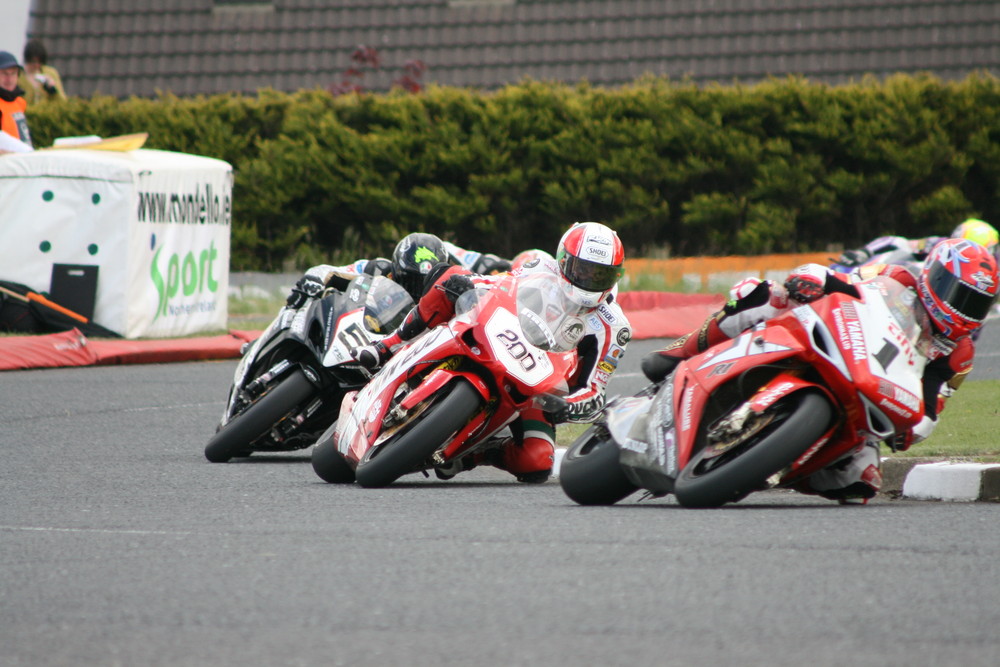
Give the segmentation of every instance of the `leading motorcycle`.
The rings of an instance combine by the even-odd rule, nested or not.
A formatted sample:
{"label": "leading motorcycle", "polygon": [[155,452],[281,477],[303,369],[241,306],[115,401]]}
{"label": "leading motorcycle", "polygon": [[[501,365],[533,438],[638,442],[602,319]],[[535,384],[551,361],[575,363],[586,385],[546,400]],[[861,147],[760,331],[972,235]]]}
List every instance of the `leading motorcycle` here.
{"label": "leading motorcycle", "polygon": [[363,386],[372,376],[351,357],[351,349],[377,340],[392,332],[413,305],[413,300],[403,287],[384,276],[359,275],[342,290],[328,289],[321,298],[312,299],[300,308],[283,307],[261,336],[247,347],[235,371],[225,409],[216,432],[205,448],[205,456],[211,462],[225,462],[235,457],[249,456],[253,452],[272,452],[300,450],[312,445],[320,434],[336,419],[344,395]]}
{"label": "leading motorcycle", "polygon": [[614,504],[641,488],[658,497],[673,493],[680,505],[691,507],[718,507],[764,489],[796,486],[811,475],[863,446],[868,439],[886,440],[913,427],[924,415],[921,374],[934,344],[927,316],[913,292],[890,278],[880,277],[856,285],[857,296],[836,293],[797,307],[680,363],[668,377],[633,396],[611,400],[601,419],[578,438],[563,456],[558,478],[565,493],[575,502],[586,505]]}
{"label": "leading motorcycle", "polygon": [[430,329],[400,348],[365,387],[345,396],[337,422],[324,433],[312,451],[312,464],[317,474],[328,483],[357,483],[366,487],[384,487],[405,474],[444,468],[466,456],[501,446],[506,439],[499,436],[531,404],[550,410],[568,391],[568,379],[578,367],[576,345],[585,330],[580,307],[571,302],[560,278],[546,271],[517,276],[501,275],[491,287],[468,290],[455,302],[455,315],[447,324]]}

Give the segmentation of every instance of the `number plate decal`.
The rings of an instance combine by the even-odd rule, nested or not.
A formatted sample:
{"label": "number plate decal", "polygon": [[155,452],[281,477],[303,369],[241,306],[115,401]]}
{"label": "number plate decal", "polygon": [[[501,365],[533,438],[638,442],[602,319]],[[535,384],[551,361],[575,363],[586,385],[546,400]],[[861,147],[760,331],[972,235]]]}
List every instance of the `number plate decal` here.
{"label": "number plate decal", "polygon": [[553,373],[553,365],[547,353],[529,344],[523,336],[517,317],[507,310],[499,309],[490,318],[485,328],[493,355],[505,365],[509,375],[528,386],[537,386]]}

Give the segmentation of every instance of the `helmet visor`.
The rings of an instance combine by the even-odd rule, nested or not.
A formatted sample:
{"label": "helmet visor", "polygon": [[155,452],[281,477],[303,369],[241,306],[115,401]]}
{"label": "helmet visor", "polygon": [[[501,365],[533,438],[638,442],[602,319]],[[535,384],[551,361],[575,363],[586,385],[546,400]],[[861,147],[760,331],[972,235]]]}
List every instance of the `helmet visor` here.
{"label": "helmet visor", "polygon": [[595,292],[603,292],[612,288],[622,275],[623,267],[596,263],[566,253],[562,269],[563,274],[571,284],[584,290]]}
{"label": "helmet visor", "polygon": [[927,286],[942,302],[947,304],[960,315],[966,319],[978,322],[984,321],[994,301],[994,296],[982,292],[963,282],[946,267],[939,262],[935,262],[927,276]]}

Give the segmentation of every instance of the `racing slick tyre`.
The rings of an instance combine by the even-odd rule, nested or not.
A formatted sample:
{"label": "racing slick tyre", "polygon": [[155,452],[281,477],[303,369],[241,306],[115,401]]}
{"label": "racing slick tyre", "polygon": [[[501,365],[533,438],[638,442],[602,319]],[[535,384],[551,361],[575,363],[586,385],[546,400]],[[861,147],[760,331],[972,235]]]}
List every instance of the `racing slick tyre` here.
{"label": "racing slick tyre", "polygon": [[355,481],[354,471],[340,453],[332,436],[320,440],[313,448],[311,456],[311,461],[313,469],[320,478],[329,483],[342,484],[349,484]]}
{"label": "racing slick tyre", "polygon": [[205,455],[209,462],[224,463],[237,456],[246,456],[252,449],[251,444],[270,432],[273,426],[279,422],[316,392],[315,388],[306,377],[302,370],[297,369],[261,396],[244,411],[220,428],[205,447]]}
{"label": "racing slick tyre", "polygon": [[471,419],[482,407],[482,396],[466,381],[460,380],[452,384],[450,391],[422,412],[398,435],[375,447],[369,448],[358,463],[355,473],[357,482],[364,487],[385,487],[403,475],[414,471]]}
{"label": "racing slick tyre", "polygon": [[612,505],[639,489],[628,479],[619,463],[620,451],[603,425],[596,425],[587,429],[570,447],[564,455],[559,468],[559,482],[566,495],[575,502],[582,505]]}
{"label": "racing slick tyre", "polygon": [[674,494],[679,504],[692,508],[711,508],[737,501],[754,491],[765,488],[769,477],[787,467],[809,449],[828,429],[834,410],[826,397],[814,391],[796,392],[775,404],[776,417],[767,427],[745,439],[730,446],[724,453],[708,458],[706,449],[702,449],[691,458],[676,479]]}

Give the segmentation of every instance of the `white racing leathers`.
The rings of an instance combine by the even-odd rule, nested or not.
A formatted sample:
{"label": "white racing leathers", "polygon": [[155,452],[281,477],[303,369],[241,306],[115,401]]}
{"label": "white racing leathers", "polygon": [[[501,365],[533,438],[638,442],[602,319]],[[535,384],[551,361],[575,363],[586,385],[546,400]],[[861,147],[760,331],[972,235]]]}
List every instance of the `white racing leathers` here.
{"label": "white racing leathers", "polygon": [[[606,299],[590,312],[583,316],[585,327],[584,334],[577,346],[580,363],[576,377],[568,378],[571,392],[566,398],[570,410],[565,421],[574,422],[591,422],[597,418],[604,406],[608,382],[620,363],[632,334],[630,323],[615,299],[617,292],[616,288]],[[525,265],[519,272],[547,271],[559,274],[557,261],[547,258],[540,258]]]}

